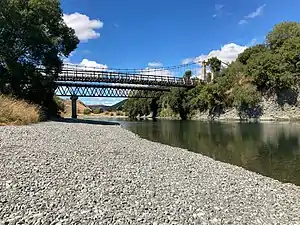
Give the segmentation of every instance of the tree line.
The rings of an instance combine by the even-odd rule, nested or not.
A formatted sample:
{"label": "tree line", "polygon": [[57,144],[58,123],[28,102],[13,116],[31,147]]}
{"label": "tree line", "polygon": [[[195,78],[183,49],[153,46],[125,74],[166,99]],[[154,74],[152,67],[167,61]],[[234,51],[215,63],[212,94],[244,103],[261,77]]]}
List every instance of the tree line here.
{"label": "tree line", "polygon": [[[213,118],[223,113],[225,109],[232,108],[236,108],[241,119],[259,117],[262,113],[261,102],[263,97],[275,96],[277,103],[281,106],[286,103],[291,104],[296,104],[299,90],[300,60],[300,23],[296,22],[283,22],[274,26],[272,30],[267,35],[263,44],[258,44],[248,48],[245,51],[238,55],[237,59],[225,67],[221,67],[221,61],[214,57],[209,59],[207,63],[214,75],[212,82],[199,82],[195,88],[189,90],[184,88],[172,88],[170,92],[161,95],[154,99],[129,99],[124,106],[124,111],[131,117],[136,117],[139,115],[147,115],[151,108],[149,103],[154,101],[157,106],[158,114],[163,115],[169,109],[168,115],[179,115],[181,119],[187,119],[193,115],[197,111],[208,113],[209,118]],[[192,76],[188,70],[184,76]],[[208,74],[208,81],[210,81],[211,74]]]}

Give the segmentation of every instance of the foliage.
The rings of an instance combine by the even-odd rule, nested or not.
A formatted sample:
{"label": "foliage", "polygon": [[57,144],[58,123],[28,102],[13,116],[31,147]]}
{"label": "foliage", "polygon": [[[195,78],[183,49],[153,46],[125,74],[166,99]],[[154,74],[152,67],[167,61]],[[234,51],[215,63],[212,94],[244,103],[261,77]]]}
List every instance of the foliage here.
{"label": "foliage", "polygon": [[221,70],[221,64],[222,64],[221,60],[220,60],[216,57],[211,57],[213,58],[209,58],[207,62],[207,66],[208,64],[211,68],[214,75],[217,75]]}
{"label": "foliage", "polygon": [[171,109],[177,114],[179,114],[182,120],[186,120],[190,111],[190,103],[188,100],[187,96],[187,92],[185,88],[172,88],[168,96],[167,97],[167,102]]}
{"label": "foliage", "polygon": [[103,109],[101,108],[97,108],[94,110],[93,111],[94,114],[98,114],[103,113]]}
{"label": "foliage", "polygon": [[123,110],[127,113],[130,118],[134,118],[138,116],[140,116],[149,115],[151,112],[151,105],[152,99],[132,98],[133,99],[129,99],[124,103],[123,108]]}
{"label": "foliage", "polygon": [[[68,57],[71,52],[76,48],[79,41],[75,34],[74,30],[68,27],[64,22],[59,0],[0,0],[0,22],[1,26],[0,39],[0,65],[1,69],[0,84],[0,92],[13,95],[19,98],[26,99],[47,108],[47,110],[57,110],[53,97],[54,93],[54,81],[56,80],[58,73],[61,69],[63,57]],[[43,74],[38,68],[44,68]]]}
{"label": "foliage", "polygon": [[280,48],[288,41],[297,37],[300,37],[300,23],[296,22],[285,22],[278,24],[273,28],[272,32],[269,33],[266,38],[266,42],[268,47],[272,50],[276,50]]}
{"label": "foliage", "polygon": [[4,125],[8,124],[19,125],[25,125],[39,122],[42,118],[43,120],[42,115],[39,106],[32,104],[29,103],[23,100],[17,99],[10,97],[2,95],[0,95],[0,124],[4,124]]}
{"label": "foliage", "polygon": [[261,95],[260,94],[257,90],[255,86],[251,84],[249,84],[242,86],[238,86],[234,87],[232,94],[233,96],[233,105],[239,109],[244,108],[251,108],[255,107],[259,103],[261,99]]}
{"label": "foliage", "polygon": [[[206,83],[199,83],[196,87],[189,90],[182,88],[173,88],[170,92],[159,97],[158,104],[158,110],[161,115],[169,116],[173,114],[179,114],[182,119],[187,119],[194,111],[207,112],[211,118],[217,116],[227,108],[235,107],[238,111],[241,118],[259,117],[262,112],[260,104],[262,97],[267,94],[277,94],[277,102],[280,106],[286,103],[292,104],[296,104],[298,93],[300,73],[300,23],[290,22],[285,22],[275,26],[274,28],[267,36],[265,44],[259,44],[249,48],[239,55],[237,59],[231,63],[225,68],[221,67],[221,61],[215,57],[209,59],[207,63],[215,76],[213,80]],[[139,114],[142,115],[145,111],[149,112],[150,100],[132,99],[127,104],[126,112],[130,115],[134,117]],[[190,78],[191,74],[189,70],[183,76],[184,79]]]}
{"label": "foliage", "polygon": [[91,112],[91,110],[86,108],[85,110],[84,108],[83,114],[85,115],[89,115]]}
{"label": "foliage", "polygon": [[241,53],[238,56],[237,61],[243,64],[244,65],[246,65],[250,57],[255,57],[256,54],[259,54],[268,50],[264,44],[259,44],[254,46],[253,46],[246,49]]}

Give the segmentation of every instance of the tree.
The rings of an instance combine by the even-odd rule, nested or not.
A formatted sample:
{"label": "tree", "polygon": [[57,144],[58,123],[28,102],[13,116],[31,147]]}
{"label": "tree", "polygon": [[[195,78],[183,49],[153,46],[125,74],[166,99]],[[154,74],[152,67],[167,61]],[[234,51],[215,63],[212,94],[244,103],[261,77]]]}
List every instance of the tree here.
{"label": "tree", "polygon": [[268,46],[271,50],[276,50],[280,48],[288,39],[291,39],[296,37],[300,37],[300,23],[296,22],[282,22],[284,23],[277,24],[269,34],[268,34],[266,38],[266,42]]}
{"label": "tree", "polygon": [[209,58],[207,62],[207,66],[208,64],[211,68],[214,75],[215,76],[217,76],[221,70],[221,64],[222,64],[221,60],[220,60],[216,57],[211,57],[213,58]]}
{"label": "tree", "polygon": [[[26,99],[38,104],[48,107],[53,101],[53,96],[55,88],[54,82],[57,78],[58,74],[61,70],[63,57],[68,57],[71,52],[76,48],[79,41],[75,35],[75,31],[64,23],[63,16],[59,0],[0,0],[0,64],[3,68],[2,71],[3,76],[0,77],[0,92],[10,94],[12,94],[17,97]],[[44,68],[43,72],[38,68]]]}
{"label": "tree", "polygon": [[185,88],[172,88],[167,98],[168,100],[168,104],[170,107],[174,112],[179,114],[182,120],[186,120],[189,112],[190,112],[190,104],[187,98],[187,92]]}
{"label": "tree", "polygon": [[184,75],[184,79],[186,83],[190,83],[192,74],[192,72],[193,71],[189,70],[187,71],[186,71]]}
{"label": "tree", "polygon": [[267,50],[266,46],[262,44],[258,44],[258,45],[253,46],[244,50],[244,52],[240,53],[238,56],[237,61],[238,61],[244,65],[246,65],[250,57],[255,57],[256,54],[259,54],[263,52],[267,51]]}

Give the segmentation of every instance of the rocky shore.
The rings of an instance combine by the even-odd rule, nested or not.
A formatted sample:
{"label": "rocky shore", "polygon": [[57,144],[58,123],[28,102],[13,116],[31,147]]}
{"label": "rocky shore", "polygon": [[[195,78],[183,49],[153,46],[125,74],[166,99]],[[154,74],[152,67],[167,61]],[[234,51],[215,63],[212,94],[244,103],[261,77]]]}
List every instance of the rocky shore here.
{"label": "rocky shore", "polygon": [[0,224],[139,224],[278,224],[300,224],[300,187],[290,184],[285,184],[235,166],[216,161],[212,159],[186,150],[144,140],[117,125],[109,125],[57,122],[48,122],[35,125],[15,127],[0,127]]}

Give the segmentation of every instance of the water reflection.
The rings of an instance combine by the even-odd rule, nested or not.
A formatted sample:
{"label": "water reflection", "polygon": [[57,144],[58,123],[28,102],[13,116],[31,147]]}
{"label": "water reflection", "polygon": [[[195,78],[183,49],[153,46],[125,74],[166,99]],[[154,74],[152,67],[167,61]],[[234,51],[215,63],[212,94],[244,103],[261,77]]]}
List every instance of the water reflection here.
{"label": "water reflection", "polygon": [[300,149],[299,144],[300,128],[300,124],[296,123],[292,124],[272,123],[233,123],[211,122],[189,121],[143,121],[141,122],[128,122],[122,123],[125,127],[144,138],[170,145],[185,148],[195,152],[200,153],[220,161],[231,163],[262,174],[266,176],[269,176],[284,182],[290,182],[300,185]]}

